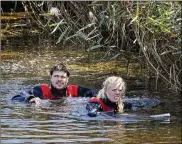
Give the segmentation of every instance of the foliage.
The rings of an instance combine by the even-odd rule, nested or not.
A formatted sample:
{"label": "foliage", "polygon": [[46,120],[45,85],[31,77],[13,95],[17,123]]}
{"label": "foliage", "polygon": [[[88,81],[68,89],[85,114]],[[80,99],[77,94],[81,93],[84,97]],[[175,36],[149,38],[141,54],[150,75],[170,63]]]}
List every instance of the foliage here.
{"label": "foliage", "polygon": [[149,69],[150,73],[155,75],[156,81],[156,89],[158,80],[160,78],[177,90],[182,90],[181,81],[181,54],[180,47],[181,39],[180,35],[181,21],[181,3],[176,1],[174,2],[161,2],[147,1],[143,2],[129,1],[63,1],[45,2],[30,1],[26,2],[22,2],[28,14],[31,10],[31,15],[34,20],[36,20],[37,25],[55,37],[57,37],[56,43],[60,43],[65,44],[70,43],[80,43],[88,52],[93,51],[104,51],[105,53],[104,57],[109,57],[118,60],[122,58],[127,61],[127,66],[128,68],[131,60],[137,60],[140,64],[141,68]]}

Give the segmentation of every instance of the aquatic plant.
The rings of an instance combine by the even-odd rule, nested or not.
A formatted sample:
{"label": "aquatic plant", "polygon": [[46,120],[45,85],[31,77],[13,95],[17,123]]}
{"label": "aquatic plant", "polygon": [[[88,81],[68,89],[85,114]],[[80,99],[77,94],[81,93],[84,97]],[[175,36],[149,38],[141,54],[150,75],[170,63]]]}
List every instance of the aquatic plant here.
{"label": "aquatic plant", "polygon": [[43,32],[46,32],[55,38],[55,43],[58,44],[65,45],[69,43],[77,44],[79,43],[88,52],[88,56],[93,51],[105,52],[100,59],[102,60],[106,58],[119,60],[125,60],[127,69],[128,69],[133,61],[140,64],[140,69],[147,69],[148,71],[147,75],[150,77],[154,77],[156,82],[156,90],[159,79],[163,81],[177,91],[182,91],[181,78],[181,39],[180,35],[181,23],[181,3],[176,1],[170,2],[147,1],[143,2],[131,1],[52,1],[24,1],[22,3],[26,12]]}

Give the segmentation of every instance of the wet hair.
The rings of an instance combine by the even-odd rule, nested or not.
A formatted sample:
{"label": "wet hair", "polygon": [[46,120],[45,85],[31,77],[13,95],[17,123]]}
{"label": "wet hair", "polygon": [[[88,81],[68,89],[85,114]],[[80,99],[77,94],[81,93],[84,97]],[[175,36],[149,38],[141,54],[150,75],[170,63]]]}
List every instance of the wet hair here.
{"label": "wet hair", "polygon": [[53,66],[50,70],[50,74],[52,77],[53,72],[56,71],[62,71],[66,73],[69,78],[70,74],[70,73],[66,65],[62,63],[60,63],[58,64]]}
{"label": "wet hair", "polygon": [[111,76],[107,78],[103,83],[103,88],[104,88],[108,89],[106,88],[110,85],[115,85],[119,83],[120,85],[121,83],[123,94],[125,94],[126,90],[126,84],[124,80],[123,79],[123,78],[116,76]]}
{"label": "wet hair", "polygon": [[123,112],[124,106],[124,102],[123,104],[124,99],[123,99],[125,95],[126,91],[126,84],[124,80],[120,77],[116,76],[111,76],[107,78],[103,83],[103,87],[98,93],[97,97],[100,98],[105,98],[107,96],[104,91],[104,89],[107,89],[109,85],[115,85],[119,83],[120,85],[121,83],[123,94],[122,96],[117,103],[117,110],[115,111],[119,112]]}

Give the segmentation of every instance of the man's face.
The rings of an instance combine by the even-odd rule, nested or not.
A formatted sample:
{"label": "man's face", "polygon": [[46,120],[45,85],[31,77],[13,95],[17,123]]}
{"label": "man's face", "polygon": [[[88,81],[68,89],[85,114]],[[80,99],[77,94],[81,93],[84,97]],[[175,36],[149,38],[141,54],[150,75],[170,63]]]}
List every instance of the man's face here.
{"label": "man's face", "polygon": [[51,77],[51,82],[54,87],[58,89],[62,89],[66,87],[68,82],[69,77],[66,75],[68,74],[62,71],[54,71]]}
{"label": "man's face", "polygon": [[122,86],[121,84],[114,84],[116,85],[109,84],[107,88],[104,89],[106,94],[108,98],[111,102],[115,102],[115,103],[119,101],[120,97],[121,99],[123,95],[123,91]]}

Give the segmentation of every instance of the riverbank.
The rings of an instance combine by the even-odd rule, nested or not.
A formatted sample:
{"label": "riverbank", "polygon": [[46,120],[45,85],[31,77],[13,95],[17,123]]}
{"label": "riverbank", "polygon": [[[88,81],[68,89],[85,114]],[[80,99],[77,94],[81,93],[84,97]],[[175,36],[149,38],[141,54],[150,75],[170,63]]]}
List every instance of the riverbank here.
{"label": "riverbank", "polygon": [[[26,13],[20,13],[4,13],[1,18],[3,24],[2,28],[2,53],[1,60],[6,61],[5,65],[2,63],[2,75],[5,76],[11,73],[18,74],[22,74],[26,73],[31,76],[38,76],[36,75],[46,76],[51,66],[59,62],[63,61],[67,63],[72,71],[73,75],[77,75],[84,76],[90,75],[94,79],[97,74],[99,84],[109,75],[119,75],[131,82],[132,87],[149,89],[151,86],[154,90],[155,88],[154,82],[156,77],[149,76],[148,72],[145,68],[141,68],[136,59],[131,59],[129,63],[127,59],[114,60],[110,60],[110,58],[102,58],[105,56],[105,52],[97,51],[86,51],[85,48],[78,46],[80,45],[73,44],[69,46],[65,46],[60,43],[56,45],[55,41],[53,36],[49,35],[40,34],[40,32],[37,28],[30,26],[29,17],[27,17]],[[15,63],[9,68],[8,62],[12,63],[12,61]]]}

